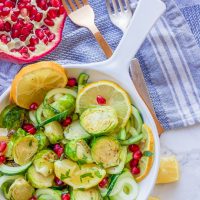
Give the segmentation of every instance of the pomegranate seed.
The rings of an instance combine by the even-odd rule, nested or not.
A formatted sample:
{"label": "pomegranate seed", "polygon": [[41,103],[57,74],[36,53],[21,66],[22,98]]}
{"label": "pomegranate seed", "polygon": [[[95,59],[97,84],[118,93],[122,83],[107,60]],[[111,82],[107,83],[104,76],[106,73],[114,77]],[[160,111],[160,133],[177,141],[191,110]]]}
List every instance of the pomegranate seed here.
{"label": "pomegranate seed", "polygon": [[28,30],[32,30],[34,26],[32,23],[28,23],[26,26],[26,27]]}
{"label": "pomegranate seed", "polygon": [[35,16],[35,21],[40,22],[42,20],[43,16],[43,14],[41,13],[37,13]]}
{"label": "pomegranate seed", "polygon": [[23,58],[28,59],[30,56],[30,54],[28,53],[23,53],[21,54]]}
{"label": "pomegranate seed", "polygon": [[0,10],[2,10],[4,6],[4,4],[2,3],[0,3]]}
{"label": "pomegranate seed", "polygon": [[134,153],[133,154],[133,158],[137,160],[139,160],[142,156],[142,152],[139,150]]}
{"label": "pomegranate seed", "polygon": [[61,145],[59,144],[55,144],[53,148],[54,152],[56,153],[57,152],[60,147],[61,149]]}
{"label": "pomegranate seed", "polygon": [[140,150],[139,146],[135,144],[130,144],[132,145],[129,145],[128,149],[130,150],[128,151],[135,152],[137,151]]}
{"label": "pomegranate seed", "polygon": [[0,151],[1,153],[4,152],[7,146],[7,143],[5,141],[1,141],[0,144]]}
{"label": "pomegranate seed", "polygon": [[33,196],[28,200],[37,200],[37,197]]}
{"label": "pomegranate seed", "polygon": [[23,24],[21,24],[18,22],[15,24],[14,24],[13,28],[18,31],[20,31],[23,26]]}
{"label": "pomegranate seed", "polygon": [[48,37],[46,35],[43,40],[44,44],[46,44],[47,46],[48,42]]}
{"label": "pomegranate seed", "polygon": [[34,52],[36,48],[34,46],[30,46],[28,45],[29,50],[33,52]]}
{"label": "pomegranate seed", "polygon": [[52,33],[49,37],[49,42],[53,41],[55,38],[56,37],[55,34]]}
{"label": "pomegranate seed", "polygon": [[10,11],[10,8],[8,7],[3,7],[1,15],[4,16],[5,16],[9,15]]}
{"label": "pomegranate seed", "polygon": [[10,37],[3,34],[3,35],[0,36],[0,40],[5,44],[6,44],[11,41]]}
{"label": "pomegranate seed", "polygon": [[100,189],[101,188],[105,188],[108,183],[108,178],[106,177],[104,178],[103,178],[99,184]]}
{"label": "pomegranate seed", "polygon": [[18,37],[20,38],[19,39],[23,42],[26,40],[27,36],[22,35]]}
{"label": "pomegranate seed", "polygon": [[1,156],[0,157],[0,164],[1,164],[5,163],[6,159],[4,155],[3,155]]}
{"label": "pomegranate seed", "polygon": [[28,36],[30,34],[30,30],[26,27],[23,27],[21,30],[21,34],[25,36]]}
{"label": "pomegranate seed", "polygon": [[20,14],[20,10],[16,8],[13,9],[13,14],[17,16]]}
{"label": "pomegranate seed", "polygon": [[136,175],[140,173],[140,169],[138,167],[134,167],[131,169],[131,173],[134,175]]}
{"label": "pomegranate seed", "polygon": [[44,23],[48,25],[49,26],[54,26],[54,24],[53,20],[46,18],[44,19]]}
{"label": "pomegranate seed", "polygon": [[15,14],[12,14],[11,16],[11,20],[14,22],[16,22],[18,18]]}
{"label": "pomegranate seed", "polygon": [[34,102],[29,106],[30,111],[31,110],[37,110],[38,106],[38,104]]}
{"label": "pomegranate seed", "polygon": [[64,149],[60,144],[56,144],[56,146],[55,144],[53,149],[55,153],[56,153],[59,158],[60,158],[64,151]]}
{"label": "pomegranate seed", "polygon": [[32,36],[30,39],[30,44],[33,46],[37,45],[39,43],[39,39],[35,36]]}
{"label": "pomegranate seed", "polygon": [[24,23],[24,20],[21,18],[19,18],[17,22],[17,23],[22,25],[23,27]]}
{"label": "pomegranate seed", "polygon": [[20,3],[19,2],[18,7],[20,10],[26,7],[26,4],[24,3]]}
{"label": "pomegranate seed", "polygon": [[61,186],[65,183],[62,181],[61,181],[57,176],[56,178],[55,176],[54,181],[57,186]]}
{"label": "pomegranate seed", "polygon": [[61,6],[59,10],[59,14],[61,15],[65,13],[66,12],[64,6]]}
{"label": "pomegranate seed", "polygon": [[10,32],[11,30],[11,24],[7,21],[6,23],[5,21],[4,27],[6,32]]}
{"label": "pomegranate seed", "polygon": [[4,24],[3,20],[0,19],[0,31],[4,31]]}
{"label": "pomegranate seed", "polygon": [[64,121],[63,119],[62,125],[66,127],[67,126],[71,124],[72,122],[72,118],[71,117],[67,117]]}
{"label": "pomegranate seed", "polygon": [[54,9],[50,9],[47,14],[47,15],[50,19],[55,18],[57,17],[57,13],[58,11]]}
{"label": "pomegranate seed", "polygon": [[30,12],[30,16],[31,14],[32,16],[37,14],[38,12],[35,6],[32,6],[32,9],[28,12]]}
{"label": "pomegranate seed", "polygon": [[139,160],[132,159],[129,164],[130,164],[130,166],[131,168],[136,167],[138,166]]}
{"label": "pomegranate seed", "polygon": [[69,78],[67,84],[67,86],[72,87],[76,86],[77,85],[77,81],[76,78]]}
{"label": "pomegranate seed", "polygon": [[68,194],[62,194],[62,197],[61,195],[62,200],[70,200],[70,194],[66,193]]}
{"label": "pomegranate seed", "polygon": [[96,97],[97,104],[98,103],[100,105],[106,104],[106,99],[103,97],[99,95]]}
{"label": "pomegranate seed", "polygon": [[27,8],[22,8],[20,13],[22,13],[20,14],[24,17],[28,16],[28,12]]}
{"label": "pomegranate seed", "polygon": [[11,34],[12,39],[13,38],[15,38],[19,37],[20,33],[19,29],[17,30],[18,29],[14,30],[13,30]]}
{"label": "pomegranate seed", "polygon": [[10,2],[9,0],[4,3],[4,4],[6,7],[13,8],[15,7],[15,5],[11,0]]}
{"label": "pomegranate seed", "polygon": [[44,33],[42,29],[36,29],[35,32],[36,35],[41,41],[44,37]]}
{"label": "pomegranate seed", "polygon": [[61,3],[60,0],[50,0],[51,5],[54,7],[60,7]]}
{"label": "pomegranate seed", "polygon": [[27,132],[33,135],[35,134],[37,130],[36,129],[34,126],[35,125],[29,124],[24,124],[22,128]]}
{"label": "pomegranate seed", "polygon": [[37,3],[38,7],[39,7],[43,10],[47,10],[48,6],[47,5],[47,1],[45,0],[39,0],[41,1],[37,1]]}

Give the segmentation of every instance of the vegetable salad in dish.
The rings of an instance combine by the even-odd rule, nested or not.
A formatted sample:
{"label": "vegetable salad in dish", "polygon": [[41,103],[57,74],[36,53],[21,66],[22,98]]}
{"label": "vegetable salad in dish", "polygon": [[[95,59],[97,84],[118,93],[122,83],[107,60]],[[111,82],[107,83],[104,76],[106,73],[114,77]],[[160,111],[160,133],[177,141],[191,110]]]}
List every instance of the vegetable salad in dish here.
{"label": "vegetable salad in dish", "polygon": [[[38,80],[37,74],[40,63],[34,64],[31,69],[28,67],[23,68],[14,79],[11,89],[10,97],[12,102],[4,108],[0,114],[0,187],[5,199],[12,200],[132,200],[136,199],[139,192],[139,182],[143,180],[148,174],[153,163],[154,151],[154,144],[153,135],[150,128],[145,124],[139,111],[131,102],[128,94],[120,86],[113,82],[107,81],[90,82],[88,74],[82,73],[76,78],[74,77],[68,78],[62,67],[55,63],[49,62],[42,62],[41,65],[45,64],[46,68],[45,75],[45,81],[35,81],[35,85],[31,83],[31,80]],[[59,74],[63,77],[62,81],[66,80],[66,84],[61,84],[56,78]],[[47,74],[47,71],[52,69],[58,75],[52,77],[52,73]],[[23,80],[26,80],[26,85],[22,85]],[[38,83],[43,87],[39,89]]]}

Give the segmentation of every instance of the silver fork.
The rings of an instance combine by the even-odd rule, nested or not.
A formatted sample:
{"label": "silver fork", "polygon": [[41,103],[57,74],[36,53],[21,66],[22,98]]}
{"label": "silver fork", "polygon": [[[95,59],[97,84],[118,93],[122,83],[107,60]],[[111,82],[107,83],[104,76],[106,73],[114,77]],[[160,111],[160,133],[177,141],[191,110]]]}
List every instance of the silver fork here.
{"label": "silver fork", "polygon": [[124,0],[124,2],[121,0],[106,0],[107,9],[109,14],[110,20],[111,18],[112,23],[124,32],[125,32],[126,29],[132,17],[132,11],[128,0]]}

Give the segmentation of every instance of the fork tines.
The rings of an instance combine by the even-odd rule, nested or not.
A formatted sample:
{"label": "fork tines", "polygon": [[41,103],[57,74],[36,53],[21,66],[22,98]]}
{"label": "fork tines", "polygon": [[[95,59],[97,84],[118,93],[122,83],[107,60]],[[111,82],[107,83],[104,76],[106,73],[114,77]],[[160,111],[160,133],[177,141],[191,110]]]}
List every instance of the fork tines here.
{"label": "fork tines", "polygon": [[72,12],[86,5],[88,5],[88,0],[62,0],[63,6],[64,6],[66,10],[68,15]]}
{"label": "fork tines", "polygon": [[129,1],[127,0],[106,0],[107,7],[111,13],[117,14],[118,13],[123,12],[127,10],[128,10],[132,9],[130,7]]}

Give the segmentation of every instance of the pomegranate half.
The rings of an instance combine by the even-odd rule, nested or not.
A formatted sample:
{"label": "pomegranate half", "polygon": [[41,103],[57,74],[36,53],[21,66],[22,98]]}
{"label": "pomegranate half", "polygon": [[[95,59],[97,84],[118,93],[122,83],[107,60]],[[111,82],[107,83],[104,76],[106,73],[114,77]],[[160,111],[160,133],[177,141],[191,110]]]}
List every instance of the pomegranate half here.
{"label": "pomegranate half", "polygon": [[61,39],[65,20],[66,18],[66,13],[61,1],[62,0],[0,0],[0,59],[6,60],[12,62],[21,64],[35,61],[44,56],[53,50],[59,43]]}

